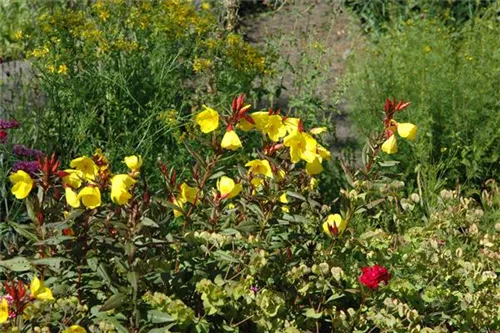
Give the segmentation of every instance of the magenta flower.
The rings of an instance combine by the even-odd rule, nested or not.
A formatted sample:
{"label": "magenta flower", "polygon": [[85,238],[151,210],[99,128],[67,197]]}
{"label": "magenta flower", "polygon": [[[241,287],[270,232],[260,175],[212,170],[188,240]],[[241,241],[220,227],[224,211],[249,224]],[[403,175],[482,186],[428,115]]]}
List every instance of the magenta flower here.
{"label": "magenta flower", "polygon": [[8,120],[0,119],[0,130],[10,129],[17,128],[21,125],[20,124],[18,121],[14,120]]}

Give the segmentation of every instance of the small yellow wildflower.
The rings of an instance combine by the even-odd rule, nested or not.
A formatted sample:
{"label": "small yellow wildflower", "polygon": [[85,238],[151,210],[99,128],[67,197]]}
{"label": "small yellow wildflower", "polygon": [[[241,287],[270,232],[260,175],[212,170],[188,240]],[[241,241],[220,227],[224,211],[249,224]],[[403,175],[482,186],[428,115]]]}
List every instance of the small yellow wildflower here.
{"label": "small yellow wildflower", "polygon": [[397,128],[398,134],[402,137],[412,141],[415,139],[417,132],[417,126],[411,123],[398,123]]}
{"label": "small yellow wildflower", "polygon": [[286,118],[283,122],[287,130],[288,134],[293,134],[297,132],[299,127],[300,120],[299,118],[295,118],[289,117],[290,118]]}
{"label": "small yellow wildflower", "polygon": [[221,143],[221,147],[227,149],[232,150],[236,150],[242,147],[242,144],[238,136],[234,130],[230,130],[225,133]]}
{"label": "small yellow wildflower", "polygon": [[73,189],[77,189],[81,186],[84,176],[83,172],[79,170],[67,169],[63,172],[67,174],[67,175],[62,178],[63,182],[67,185],[68,185]]}
{"label": "small yellow wildflower", "polygon": [[36,277],[34,277],[30,285],[31,296],[36,299],[44,301],[48,300],[52,300],[54,299],[52,293],[52,291],[42,282]]}
{"label": "small yellow wildflower", "polygon": [[111,178],[111,200],[119,205],[123,205],[127,204],[132,195],[129,191],[132,186],[137,182],[134,178],[126,174],[118,174]]}
{"label": "small yellow wildflower", "polygon": [[272,115],[268,117],[268,121],[266,127],[265,125],[265,130],[271,140],[275,142],[279,141],[279,139],[283,137],[287,134],[287,130],[285,126],[282,121],[282,117],[279,115]]}
{"label": "small yellow wildflower", "polygon": [[196,117],[196,123],[200,126],[200,130],[204,133],[209,133],[217,129],[219,124],[219,116],[218,112],[204,105],[202,106],[206,109],[205,110],[199,113]]}
{"label": "small yellow wildflower", "polygon": [[139,155],[131,155],[133,156],[129,156],[125,157],[123,162],[127,165],[127,167],[133,171],[135,171],[139,170],[142,165],[143,161],[141,156]]}
{"label": "small yellow wildflower", "polygon": [[316,175],[320,173],[324,170],[322,166],[322,158],[317,156],[312,163],[307,163],[306,166],[306,171],[308,175]]}
{"label": "small yellow wildflower", "polygon": [[247,120],[245,118],[241,118],[237,126],[237,128],[238,128],[246,132],[250,131],[251,130],[255,127],[255,125],[251,123]]}
{"label": "small yellow wildflower", "polygon": [[339,214],[331,214],[327,217],[327,221],[323,223],[323,229],[326,234],[331,237],[337,236],[343,233],[344,230],[346,229],[347,223]]}
{"label": "small yellow wildflower", "polygon": [[173,210],[174,214],[174,217],[179,217],[184,215],[183,213],[183,209],[184,203],[181,199],[175,198],[172,201],[173,204],[179,207],[179,209],[175,209]]}
{"label": "small yellow wildflower", "polygon": [[58,67],[57,73],[63,75],[67,75],[68,68],[67,67],[65,64],[63,64]]}
{"label": "small yellow wildflower", "polygon": [[94,186],[87,186],[80,191],[78,195],[78,199],[79,201],[80,199],[84,206],[88,208],[93,209],[101,205],[101,196],[99,188]]}
{"label": "small yellow wildflower", "polygon": [[242,185],[240,184],[235,183],[234,180],[226,176],[222,176],[217,182],[217,188],[220,193],[222,198],[224,199],[226,198],[230,199],[235,197],[236,196],[240,193],[242,189]]}
{"label": "small yellow wildflower", "polygon": [[185,183],[182,183],[180,187],[180,199],[184,202],[190,202],[191,204],[195,204],[196,196],[197,198],[198,189],[194,187],[191,187]]}
{"label": "small yellow wildflower", "polygon": [[382,151],[388,154],[392,154],[397,153],[398,150],[397,145],[397,140],[395,135],[393,133],[382,145],[381,150],[382,148]]}
{"label": "small yellow wildflower", "polygon": [[16,198],[20,200],[26,198],[29,194],[33,187],[34,182],[32,178],[31,178],[29,174],[22,170],[18,170],[17,172],[13,173],[9,176],[9,180],[14,184],[11,190],[11,192]]}
{"label": "small yellow wildflower", "polygon": [[266,111],[258,111],[260,112],[255,112],[250,115],[253,120],[254,120],[255,124],[255,128],[260,131],[264,132],[268,122],[269,118],[269,113]]}
{"label": "small yellow wildflower", "polygon": [[288,197],[287,197],[286,193],[284,193],[280,196],[279,201],[282,203],[289,203]]}
{"label": "small yellow wildflower", "polygon": [[95,179],[95,175],[98,173],[99,169],[92,159],[86,156],[84,156],[72,160],[70,163],[70,167],[74,168],[81,171],[83,173],[83,177],[87,180],[93,180]]}
{"label": "small yellow wildflower", "polygon": [[65,195],[66,201],[68,205],[74,208],[79,208],[80,206],[80,201],[78,197],[78,195],[71,187],[67,186],[66,188],[65,186]]}
{"label": "small yellow wildflower", "polygon": [[7,321],[9,317],[9,312],[7,299],[3,297],[2,298],[0,302],[0,323],[3,323]]}
{"label": "small yellow wildflower", "polygon": [[78,325],[73,325],[63,331],[63,333],[86,333],[86,330],[82,327]]}

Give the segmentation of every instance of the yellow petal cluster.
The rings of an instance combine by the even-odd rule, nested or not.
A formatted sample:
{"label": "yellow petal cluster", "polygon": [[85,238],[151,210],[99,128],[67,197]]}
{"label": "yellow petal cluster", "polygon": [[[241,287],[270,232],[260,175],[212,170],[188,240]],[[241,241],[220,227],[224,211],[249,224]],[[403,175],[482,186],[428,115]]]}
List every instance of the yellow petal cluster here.
{"label": "yellow petal cluster", "polygon": [[268,117],[268,121],[265,127],[265,130],[270,139],[275,142],[279,141],[279,140],[287,134],[287,130],[284,124],[283,125],[282,117],[279,115],[271,115]]}
{"label": "yellow petal cluster", "polygon": [[221,145],[222,148],[232,150],[236,150],[242,147],[242,144],[238,136],[234,130],[230,130],[225,133],[225,134],[222,140]]}
{"label": "yellow petal cluster", "polygon": [[235,183],[234,180],[226,176],[222,176],[217,182],[217,188],[220,193],[222,198],[224,199],[226,198],[230,199],[235,197],[236,196],[240,193],[242,189],[242,185],[238,183]]}
{"label": "yellow petal cluster", "polygon": [[397,140],[395,135],[393,133],[382,145],[381,147],[382,151],[386,153],[387,154],[392,154],[397,153],[398,149],[397,144]]}
{"label": "yellow petal cluster", "polygon": [[345,219],[344,221],[341,216],[338,214],[330,214],[327,218],[327,219],[323,224],[323,229],[326,234],[331,237],[333,237],[342,234],[346,227],[347,227],[347,223]]}
{"label": "yellow petal cluster", "polygon": [[54,299],[52,293],[52,291],[42,282],[36,277],[34,277],[30,285],[31,296],[36,299],[44,301],[48,300],[52,300]]}
{"label": "yellow petal cluster", "polygon": [[131,187],[137,182],[134,178],[129,175],[125,174],[118,174],[111,178],[111,200],[119,205],[123,205],[127,204],[132,195],[130,192]]}
{"label": "yellow petal cluster", "polygon": [[27,197],[32,189],[34,184],[33,180],[29,174],[22,170],[18,170],[17,172],[13,173],[9,176],[9,180],[14,184],[10,192],[18,199],[23,199]]}
{"label": "yellow petal cluster", "polygon": [[92,159],[86,156],[83,156],[78,158],[74,159],[70,162],[70,167],[71,167],[82,172],[83,176],[86,180],[95,180],[95,177],[99,170],[98,166],[95,163]]}
{"label": "yellow petal cluster", "polygon": [[139,170],[143,163],[142,157],[139,155],[140,156],[134,155],[130,156],[125,157],[123,162],[127,165],[127,167],[133,171],[135,171]]}
{"label": "yellow petal cluster", "polygon": [[180,187],[180,195],[179,200],[183,202],[189,202],[194,205],[198,194],[198,189],[194,187],[191,187],[185,183],[182,183]]}
{"label": "yellow petal cluster", "polygon": [[[416,137],[418,129],[417,126],[411,123],[397,123],[393,120],[393,125],[389,128],[394,131],[394,127],[397,128],[397,133],[403,138],[413,141]],[[389,138],[385,140],[380,149],[387,154],[393,154],[398,152],[397,141],[395,134],[392,134]]]}
{"label": "yellow petal cluster", "polygon": [[2,298],[0,302],[0,323],[3,323],[7,321],[9,317],[9,312],[7,299],[6,298]]}
{"label": "yellow petal cluster", "polygon": [[206,109],[197,115],[195,120],[198,125],[200,126],[200,130],[204,133],[209,133],[217,129],[219,125],[219,116],[218,112],[204,105],[202,106]]}
{"label": "yellow petal cluster", "polygon": [[101,205],[101,195],[100,191],[98,187],[92,185],[88,185],[81,190],[78,195],[77,198],[84,206],[88,208],[93,209]]}

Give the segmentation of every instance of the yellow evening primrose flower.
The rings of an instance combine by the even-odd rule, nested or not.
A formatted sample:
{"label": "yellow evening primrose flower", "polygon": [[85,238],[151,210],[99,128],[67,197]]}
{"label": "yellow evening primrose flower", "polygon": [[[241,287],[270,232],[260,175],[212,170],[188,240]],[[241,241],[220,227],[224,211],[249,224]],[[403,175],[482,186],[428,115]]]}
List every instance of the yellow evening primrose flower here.
{"label": "yellow evening primrose flower", "polygon": [[275,142],[279,141],[279,139],[283,137],[287,134],[287,130],[284,124],[283,125],[282,117],[279,115],[272,115],[268,117],[268,121],[266,127],[265,125],[265,130],[271,140]]}
{"label": "yellow evening primrose flower", "polygon": [[299,118],[287,117],[283,122],[287,130],[288,134],[293,134],[297,132],[299,132],[298,131],[300,120]]}
{"label": "yellow evening primrose flower", "polygon": [[271,167],[268,160],[264,159],[263,160],[255,159],[245,164],[245,167],[251,167],[248,171],[248,173],[258,174],[273,178],[273,175]]}
{"label": "yellow evening primrose flower", "polygon": [[7,299],[6,298],[2,298],[0,302],[0,323],[3,323],[7,321],[9,317],[9,312]]}
{"label": "yellow evening primrose flower", "polygon": [[345,229],[347,225],[346,221],[342,219],[342,217],[338,214],[331,214],[327,217],[327,221],[323,223],[323,229],[326,234],[331,237],[333,237],[342,234]]}
{"label": "yellow evening primrose flower", "polygon": [[195,119],[196,123],[200,126],[200,130],[204,133],[209,133],[217,129],[219,125],[219,116],[218,112],[204,105],[202,106],[206,109],[197,115]]}
{"label": "yellow evening primrose flower", "polygon": [[309,184],[309,190],[313,191],[314,190],[317,188],[318,184],[318,180],[315,178],[311,178]]}
{"label": "yellow evening primrose flower", "polygon": [[330,160],[331,156],[331,154],[329,150],[319,144],[317,144],[317,154],[322,158],[326,160]]}
{"label": "yellow evening primrose flower", "polygon": [[198,192],[198,189],[194,187],[191,187],[185,183],[182,183],[180,187],[180,199],[184,202],[190,202],[191,204],[195,204],[196,197]]}
{"label": "yellow evening primrose flower", "polygon": [[397,142],[396,137],[393,133],[382,145],[381,147],[382,151],[388,154],[392,154],[397,153],[398,149],[397,146]]}
{"label": "yellow evening primrose flower", "polygon": [[222,176],[217,182],[217,188],[220,193],[222,198],[226,198],[230,199],[235,197],[236,196],[240,193],[242,189],[242,185],[240,184],[235,183],[234,180],[226,176]]}
{"label": "yellow evening primrose flower", "polygon": [[74,189],[78,189],[81,186],[84,176],[83,172],[79,170],[67,169],[63,171],[68,174],[62,178],[63,182],[67,185]]}
{"label": "yellow evening primrose flower", "polygon": [[178,217],[183,216],[183,208],[184,202],[180,199],[174,198],[172,203],[180,208],[180,211],[179,209],[175,209],[173,210],[174,214],[174,217]]}
{"label": "yellow evening primrose flower", "polygon": [[73,325],[63,331],[63,333],[87,333],[87,331],[82,327],[78,325]]}
{"label": "yellow evening primrose flower", "polygon": [[411,123],[398,123],[397,128],[398,134],[402,137],[412,141],[415,139],[417,132],[417,126]]}
{"label": "yellow evening primrose flower", "polygon": [[236,150],[242,147],[242,144],[238,136],[234,130],[230,130],[225,133],[225,134],[221,142],[221,147],[225,149],[234,150]]}
{"label": "yellow evening primrose flower", "polygon": [[290,156],[292,163],[298,163],[302,159],[309,163],[313,163],[316,157],[317,143],[313,137],[306,133],[302,133],[297,131],[296,133],[290,134],[284,138],[284,145],[290,148]]}
{"label": "yellow evening primrose flower", "polygon": [[101,205],[101,196],[99,188],[94,186],[87,186],[81,190],[78,195],[78,199],[79,201],[80,199],[84,206],[88,208],[93,209]]}
{"label": "yellow evening primrose flower", "polygon": [[54,299],[52,293],[52,291],[42,282],[36,277],[34,277],[30,285],[31,296],[36,299],[44,301],[48,300],[52,300]]}
{"label": "yellow evening primrose flower", "polygon": [[139,170],[143,163],[142,157],[139,155],[131,155],[133,156],[129,156],[125,157],[123,162],[127,165],[127,167],[133,171]]}
{"label": "yellow evening primrose flower", "polygon": [[87,180],[93,180],[95,179],[95,175],[98,173],[99,169],[92,159],[86,156],[84,156],[72,160],[70,163],[70,167],[74,168],[82,172],[83,173],[83,177]]}
{"label": "yellow evening primrose flower", "polygon": [[137,182],[134,178],[126,174],[119,174],[111,177],[111,194],[110,194],[112,201],[119,205],[123,205],[127,204],[132,195],[129,191],[131,187]]}
{"label": "yellow evening primrose flower", "polygon": [[289,203],[289,201],[287,197],[286,193],[284,193],[280,196],[279,201],[282,203]]}
{"label": "yellow evening primrose flower", "polygon": [[251,130],[255,127],[255,125],[251,123],[247,120],[244,118],[243,118],[239,120],[237,127],[245,132],[247,132]]}
{"label": "yellow evening primrose flower", "polygon": [[260,112],[255,112],[250,115],[253,120],[254,120],[255,124],[255,128],[260,131],[264,132],[268,122],[269,118],[269,113],[266,111],[258,111]]}
{"label": "yellow evening primrose flower", "polygon": [[34,182],[32,178],[31,178],[29,174],[22,170],[18,170],[17,172],[13,173],[9,176],[9,180],[14,184],[10,192],[18,199],[22,199],[26,198],[29,194],[33,187]]}
{"label": "yellow evening primrose flower", "polygon": [[322,161],[321,157],[316,157],[312,163],[307,163],[306,166],[306,170],[307,174],[312,176],[320,173],[324,170],[322,166]]}
{"label": "yellow evening primrose flower", "polygon": [[72,188],[68,186],[69,187],[65,187],[65,195],[66,201],[68,205],[74,208],[79,208],[80,206],[80,199],[79,201],[78,195]]}
{"label": "yellow evening primrose flower", "polygon": [[315,127],[317,128],[312,128],[310,131],[311,134],[317,135],[327,131],[327,127]]}

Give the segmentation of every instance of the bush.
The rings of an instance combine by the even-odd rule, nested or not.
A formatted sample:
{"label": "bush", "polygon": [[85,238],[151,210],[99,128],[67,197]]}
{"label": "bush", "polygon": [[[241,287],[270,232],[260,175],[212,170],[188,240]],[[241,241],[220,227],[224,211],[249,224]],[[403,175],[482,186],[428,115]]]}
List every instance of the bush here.
{"label": "bush", "polygon": [[[389,31],[350,59],[350,77],[347,95],[352,107],[352,114],[359,129],[371,128],[381,120],[379,111],[371,106],[383,96],[405,96],[412,101],[411,119],[418,123],[422,133],[413,154],[402,161],[403,171],[411,179],[416,179],[414,167],[419,163],[422,174],[434,172],[451,187],[457,182],[479,188],[483,182],[498,175],[500,138],[497,128],[500,124],[499,107],[497,99],[499,82],[498,52],[493,48],[500,29],[500,24],[496,18],[495,10],[491,10],[482,17],[476,17],[457,30],[437,20],[417,17]],[[439,165],[439,171],[430,171]]]}

